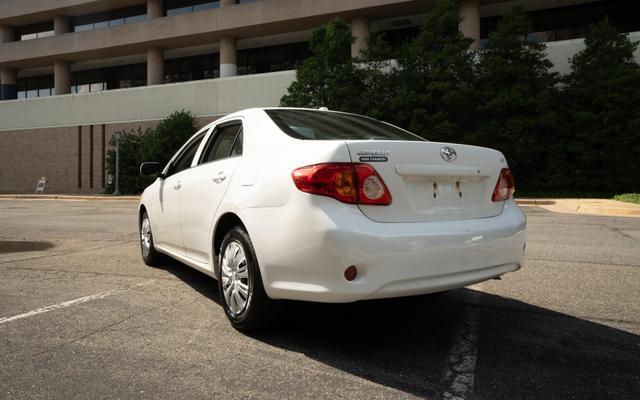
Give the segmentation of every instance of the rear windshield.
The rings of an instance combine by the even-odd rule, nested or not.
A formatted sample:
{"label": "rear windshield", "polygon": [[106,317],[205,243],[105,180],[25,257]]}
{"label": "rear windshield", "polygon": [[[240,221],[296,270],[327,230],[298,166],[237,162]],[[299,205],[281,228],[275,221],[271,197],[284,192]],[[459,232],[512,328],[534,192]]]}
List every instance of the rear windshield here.
{"label": "rear windshield", "polygon": [[310,110],[272,109],[265,111],[283,132],[294,138],[308,140],[386,140],[425,141],[421,137],[386,123],[367,117],[357,115],[341,113]]}

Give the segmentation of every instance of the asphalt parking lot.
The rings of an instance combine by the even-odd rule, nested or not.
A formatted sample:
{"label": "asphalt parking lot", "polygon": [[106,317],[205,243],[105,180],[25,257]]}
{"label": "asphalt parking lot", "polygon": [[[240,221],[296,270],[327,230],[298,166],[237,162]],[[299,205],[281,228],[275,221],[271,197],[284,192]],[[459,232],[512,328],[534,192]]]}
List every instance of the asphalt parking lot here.
{"label": "asphalt parking lot", "polygon": [[375,398],[558,399],[640,399],[640,218],[584,216],[554,213],[537,207],[525,207],[529,223],[526,268],[503,278],[441,295],[337,305],[287,303],[285,321],[274,331],[248,336],[232,330],[221,309],[215,281],[176,262],[152,269],[141,263],[137,239],[136,202],[116,201],[0,200],[0,399],[138,398],[142,399],[201,398],[283,399],[326,398],[370,399]]}

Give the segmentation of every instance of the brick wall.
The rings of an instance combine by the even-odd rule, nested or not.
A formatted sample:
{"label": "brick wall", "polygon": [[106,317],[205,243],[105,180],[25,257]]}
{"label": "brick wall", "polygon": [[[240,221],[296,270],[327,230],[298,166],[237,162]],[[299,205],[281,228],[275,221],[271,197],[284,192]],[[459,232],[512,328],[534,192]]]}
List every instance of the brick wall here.
{"label": "brick wall", "polygon": [[[117,131],[152,128],[156,125],[157,121],[89,125],[53,128],[10,130],[0,132],[0,193],[22,194],[35,192],[37,184],[41,177],[46,177],[48,182],[48,193],[73,193],[96,194],[103,193],[107,178],[107,173],[104,169],[103,161],[106,157],[106,153],[111,147],[109,143],[113,134]],[[215,118],[197,118],[197,122],[201,127]]]}

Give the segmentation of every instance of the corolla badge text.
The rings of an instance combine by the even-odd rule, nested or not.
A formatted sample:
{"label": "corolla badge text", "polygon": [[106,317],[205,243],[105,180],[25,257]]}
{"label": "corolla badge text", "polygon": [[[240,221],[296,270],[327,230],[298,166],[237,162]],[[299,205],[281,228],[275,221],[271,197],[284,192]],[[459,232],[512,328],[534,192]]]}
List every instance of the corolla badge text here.
{"label": "corolla badge text", "polygon": [[387,162],[390,155],[390,150],[361,150],[356,152],[361,162]]}

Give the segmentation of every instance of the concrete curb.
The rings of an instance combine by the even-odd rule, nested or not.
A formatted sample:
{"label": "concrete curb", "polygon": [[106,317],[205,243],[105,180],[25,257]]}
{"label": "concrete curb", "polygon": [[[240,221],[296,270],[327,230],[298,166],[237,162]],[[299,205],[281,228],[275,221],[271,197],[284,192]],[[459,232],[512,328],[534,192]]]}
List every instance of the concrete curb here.
{"label": "concrete curb", "polygon": [[556,200],[548,199],[528,199],[530,198],[520,199],[517,198],[515,199],[518,205],[551,205],[556,204]]}
{"label": "concrete curb", "polygon": [[517,199],[519,206],[537,206],[553,212],[595,215],[606,216],[640,217],[640,204],[622,202],[610,199],[578,198],[561,198],[557,199]]}
{"label": "concrete curb", "polygon": [[95,200],[126,201],[139,200],[140,196],[132,196],[128,195],[124,196],[100,195],[80,195],[46,194],[40,195],[30,194],[26,195],[12,194],[0,194],[0,200],[4,199],[29,200],[70,200],[72,201],[77,200],[88,201]]}

